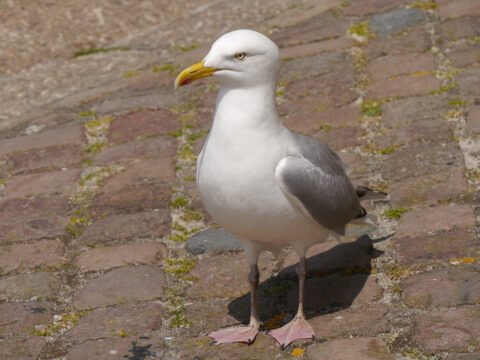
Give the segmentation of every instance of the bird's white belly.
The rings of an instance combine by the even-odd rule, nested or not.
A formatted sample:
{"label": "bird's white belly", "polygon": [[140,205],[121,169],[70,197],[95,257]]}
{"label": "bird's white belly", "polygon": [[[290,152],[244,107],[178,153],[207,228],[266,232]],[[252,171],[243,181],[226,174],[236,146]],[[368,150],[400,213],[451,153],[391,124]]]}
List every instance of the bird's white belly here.
{"label": "bird's white belly", "polygon": [[283,246],[300,242],[304,242],[310,245],[324,239],[325,235],[322,227],[305,216],[294,205],[289,202],[275,181],[275,169],[280,159],[286,155],[281,149],[271,149],[276,145],[267,143],[250,146],[241,145],[243,150],[240,157],[234,148],[220,151],[214,144],[208,144],[201,155],[200,167],[198,173],[198,185],[201,198],[207,210],[216,222],[227,230],[240,238],[276,246]]}

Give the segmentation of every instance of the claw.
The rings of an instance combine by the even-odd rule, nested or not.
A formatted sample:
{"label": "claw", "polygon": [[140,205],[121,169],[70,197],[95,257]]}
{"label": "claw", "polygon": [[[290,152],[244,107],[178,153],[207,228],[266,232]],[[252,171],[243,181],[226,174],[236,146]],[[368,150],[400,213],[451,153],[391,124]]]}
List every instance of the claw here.
{"label": "claw", "polygon": [[217,344],[217,342],[218,341],[214,340],[210,343],[209,342],[209,346],[213,346]]}
{"label": "claw", "polygon": [[283,351],[285,349],[285,345],[283,344],[281,344],[281,350]]}

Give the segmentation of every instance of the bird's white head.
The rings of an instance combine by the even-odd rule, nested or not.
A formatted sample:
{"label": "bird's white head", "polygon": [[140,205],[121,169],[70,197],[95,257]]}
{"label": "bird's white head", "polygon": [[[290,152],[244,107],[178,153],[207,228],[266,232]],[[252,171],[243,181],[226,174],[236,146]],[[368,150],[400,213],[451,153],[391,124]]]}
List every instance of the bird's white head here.
{"label": "bird's white head", "polygon": [[215,41],[206,57],[202,61],[187,68],[178,75],[175,81],[175,88],[185,85],[199,78],[214,75],[218,80],[222,86],[232,87],[236,88],[243,87],[250,87],[267,83],[271,83],[275,84],[280,67],[281,61],[277,45],[266,36],[256,31],[243,29],[230,32],[225,34]]}

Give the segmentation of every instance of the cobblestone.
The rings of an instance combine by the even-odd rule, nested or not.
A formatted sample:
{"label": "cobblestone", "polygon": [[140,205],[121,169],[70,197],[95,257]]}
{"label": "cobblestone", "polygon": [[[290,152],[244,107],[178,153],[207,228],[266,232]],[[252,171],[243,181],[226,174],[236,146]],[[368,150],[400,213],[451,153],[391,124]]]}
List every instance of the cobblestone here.
{"label": "cobblestone", "polygon": [[342,339],[330,341],[320,344],[316,344],[310,347],[307,352],[307,358],[312,359],[324,358],[327,357],[332,360],[384,360],[393,359],[393,355],[389,354],[385,342],[380,338],[358,338],[354,339]]}
{"label": "cobblestone", "polygon": [[90,282],[78,292],[74,299],[74,305],[79,309],[86,309],[98,307],[161,298],[164,296],[165,277],[162,269],[145,265],[135,267],[131,266],[125,267],[114,270]]}
{"label": "cobblestone", "polygon": [[50,298],[54,297],[55,294],[59,287],[59,283],[57,279],[48,272],[36,272],[38,273],[16,275],[0,279],[0,300],[14,300],[29,299],[33,297]]}
{"label": "cobblestone", "polygon": [[464,305],[476,304],[480,296],[480,287],[476,281],[480,268],[477,266],[459,265],[459,266],[445,268],[422,274],[412,276],[401,283],[402,290],[402,294],[408,306],[412,307],[429,309],[441,307],[450,307]]}

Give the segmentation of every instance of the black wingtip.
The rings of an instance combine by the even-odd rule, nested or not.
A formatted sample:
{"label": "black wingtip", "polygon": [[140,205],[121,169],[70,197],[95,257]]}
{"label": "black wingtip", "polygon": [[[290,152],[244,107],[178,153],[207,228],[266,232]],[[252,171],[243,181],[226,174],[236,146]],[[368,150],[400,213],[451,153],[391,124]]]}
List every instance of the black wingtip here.
{"label": "black wingtip", "polygon": [[359,212],[355,218],[356,219],[362,218],[366,216],[367,216],[367,212],[365,208],[361,207]]}

